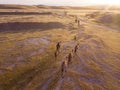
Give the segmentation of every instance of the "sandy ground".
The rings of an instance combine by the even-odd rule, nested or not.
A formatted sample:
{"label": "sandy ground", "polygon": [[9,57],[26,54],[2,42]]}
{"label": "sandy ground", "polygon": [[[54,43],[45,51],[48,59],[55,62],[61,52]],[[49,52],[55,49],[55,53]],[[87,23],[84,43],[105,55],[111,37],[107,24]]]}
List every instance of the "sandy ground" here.
{"label": "sandy ground", "polygon": [[[119,44],[120,38],[120,34],[119,29],[115,29],[88,21],[84,16],[83,18],[83,13],[85,14],[84,10],[81,11],[81,14],[73,10],[67,8],[68,12],[68,15],[65,15],[63,10],[60,8],[56,10],[56,7],[52,7],[52,9],[47,7],[43,9],[39,9],[34,6],[28,11],[22,8],[28,8],[27,6],[11,7],[1,6],[2,7],[1,11],[0,26],[0,57],[1,58],[0,63],[0,74],[1,78],[0,89],[3,90],[5,89],[16,90],[19,88],[19,90],[119,90],[120,78],[120,42]],[[67,66],[67,71],[64,75],[64,78],[61,77],[60,67],[62,62],[68,54],[68,53],[72,51],[77,43],[79,43],[79,48],[77,52],[72,59],[72,62],[68,68]],[[60,53],[56,61],[54,59],[55,46],[58,41],[62,41]],[[75,23],[75,15],[79,15],[81,25],[78,27],[77,23]],[[8,8],[12,8],[12,12],[7,12]],[[19,12],[15,12],[16,8]],[[74,36],[76,36],[76,40],[74,40]],[[2,11],[4,8],[6,11]],[[89,10],[85,12],[88,13]],[[17,70],[20,72],[18,74]],[[42,12],[37,12],[40,11]]]}

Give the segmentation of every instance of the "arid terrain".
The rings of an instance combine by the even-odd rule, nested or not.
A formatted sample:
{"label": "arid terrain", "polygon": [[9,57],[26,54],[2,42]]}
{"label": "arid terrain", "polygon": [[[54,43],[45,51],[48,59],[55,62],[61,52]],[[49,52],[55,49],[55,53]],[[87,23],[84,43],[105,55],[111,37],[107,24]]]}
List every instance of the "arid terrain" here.
{"label": "arid terrain", "polygon": [[[97,6],[81,7],[64,7],[48,6],[40,5],[36,6],[16,5],[9,5],[0,5],[0,90],[120,90],[120,11],[120,7]],[[69,67],[67,67],[67,71],[64,75],[64,78],[61,77],[61,63],[65,60],[67,55],[72,51],[77,43],[79,43],[79,47],[77,52],[72,59],[72,61]],[[56,44],[61,40],[61,46],[60,53],[55,61],[54,55],[56,48]],[[76,16],[80,21],[80,26],[75,22]]]}

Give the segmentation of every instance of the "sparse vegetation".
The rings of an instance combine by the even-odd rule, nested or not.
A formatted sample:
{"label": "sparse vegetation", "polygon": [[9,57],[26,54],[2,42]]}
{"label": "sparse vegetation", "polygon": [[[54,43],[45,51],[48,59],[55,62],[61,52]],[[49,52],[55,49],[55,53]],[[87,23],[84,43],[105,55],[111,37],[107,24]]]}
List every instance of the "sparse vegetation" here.
{"label": "sparse vegetation", "polygon": [[[0,5],[0,12],[11,12],[4,15],[2,13],[0,20],[0,90],[39,90],[45,86],[49,90],[55,90],[58,88],[62,90],[74,90],[72,89],[81,90],[119,90],[120,69],[119,64],[120,66],[120,35],[119,30],[113,29],[111,31],[111,27],[119,28],[120,19],[119,21],[120,15],[115,13],[112,14],[108,13],[103,13],[100,9],[100,7],[96,8],[97,7],[88,7],[84,8],[80,7],[61,7],[39,6],[28,6],[22,5],[18,6],[10,5]],[[70,65],[63,79],[61,77],[60,67],[61,63],[65,58],[74,48],[77,43],[79,43],[79,46],[77,52],[74,56]],[[54,53],[56,49],[55,46],[59,40],[61,43],[61,48],[60,53],[55,61]],[[112,19],[109,25],[104,18],[109,15]],[[75,21],[75,16],[77,15],[80,22],[79,28]],[[110,28],[104,28],[100,27],[101,23]],[[85,17],[86,13],[87,16],[91,15],[90,18]],[[65,11],[67,12],[67,15],[64,15]],[[101,20],[102,17],[102,22],[95,20]],[[102,12],[98,13],[98,11],[99,10]],[[95,11],[92,15],[90,14]],[[103,19],[105,21],[103,24]],[[93,24],[98,24],[98,26]],[[73,38],[76,36],[76,39]]]}

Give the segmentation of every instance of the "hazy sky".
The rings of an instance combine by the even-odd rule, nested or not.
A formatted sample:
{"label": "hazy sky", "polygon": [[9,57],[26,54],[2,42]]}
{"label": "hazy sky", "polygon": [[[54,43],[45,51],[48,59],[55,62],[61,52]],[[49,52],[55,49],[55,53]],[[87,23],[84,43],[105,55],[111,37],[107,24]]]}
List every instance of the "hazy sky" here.
{"label": "hazy sky", "polygon": [[58,5],[62,6],[60,5],[65,6],[70,6],[68,5],[72,6],[76,6],[87,5],[92,5],[101,4],[99,5],[103,4],[107,4],[112,5],[112,4],[116,5],[120,5],[120,0],[0,0],[0,4],[21,4],[36,5],[42,4],[45,5],[53,5],[58,6]]}

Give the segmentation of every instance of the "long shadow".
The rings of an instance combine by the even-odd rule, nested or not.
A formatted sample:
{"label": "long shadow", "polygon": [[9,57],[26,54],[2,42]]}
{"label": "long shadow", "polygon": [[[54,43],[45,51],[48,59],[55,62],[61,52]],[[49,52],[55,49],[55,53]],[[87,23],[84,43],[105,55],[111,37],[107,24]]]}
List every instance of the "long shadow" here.
{"label": "long shadow", "polygon": [[23,8],[15,6],[12,6],[0,5],[0,9],[23,9]]}
{"label": "long shadow", "polygon": [[0,15],[52,15],[52,12],[0,12]]}
{"label": "long shadow", "polygon": [[59,22],[49,22],[45,23],[41,22],[13,22],[11,23],[0,23],[0,32],[19,32],[24,31],[22,32],[26,31],[30,31],[41,30],[49,30],[54,29],[63,28],[66,26]]}

